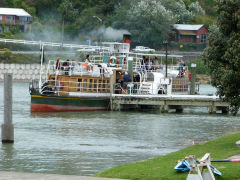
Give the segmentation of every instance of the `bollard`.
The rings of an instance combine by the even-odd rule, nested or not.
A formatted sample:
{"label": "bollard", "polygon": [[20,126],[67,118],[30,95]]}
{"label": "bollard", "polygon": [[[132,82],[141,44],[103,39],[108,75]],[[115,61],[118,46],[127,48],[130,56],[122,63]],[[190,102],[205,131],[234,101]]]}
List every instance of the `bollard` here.
{"label": "bollard", "polygon": [[8,73],[5,73],[4,76],[4,122],[2,125],[2,143],[13,143],[14,141],[14,127],[12,123],[12,74]]}
{"label": "bollard", "polygon": [[190,95],[194,95],[195,93],[195,88],[196,74],[196,64],[191,64],[191,79],[190,83],[191,81],[190,88]]}

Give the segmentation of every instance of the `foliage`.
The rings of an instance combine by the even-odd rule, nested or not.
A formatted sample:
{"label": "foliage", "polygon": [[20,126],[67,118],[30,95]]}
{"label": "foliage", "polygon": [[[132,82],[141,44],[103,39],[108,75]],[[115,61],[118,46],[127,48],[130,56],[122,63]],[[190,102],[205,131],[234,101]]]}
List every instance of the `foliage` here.
{"label": "foliage", "polygon": [[205,12],[201,6],[198,1],[194,2],[189,5],[189,11],[195,14],[201,15],[205,14]]}
{"label": "foliage", "polygon": [[2,32],[5,32],[6,22],[1,22],[0,26],[1,25]]}
{"label": "foliage", "polygon": [[8,50],[6,51],[4,51],[4,52],[0,54],[0,61],[8,62],[9,60],[12,56],[12,52]]}
{"label": "foliage", "polygon": [[210,71],[208,67],[204,61],[200,59],[196,59],[196,60],[191,61],[186,64],[188,67],[192,67],[191,66],[192,63],[196,64],[196,74],[210,74]]}
{"label": "foliage", "polygon": [[204,15],[200,16],[195,16],[194,20],[192,22],[193,24],[194,22],[198,24],[203,24],[207,27],[209,27],[215,24],[216,24],[216,20],[212,17],[207,15]]}
{"label": "foliage", "polygon": [[[210,141],[206,143],[191,146],[176,152],[171,153],[167,155],[154,158],[148,159],[147,160],[119,166],[106,170],[95,175],[95,176],[100,177],[117,178],[126,179],[157,180],[162,179],[166,180],[179,179],[186,179],[188,172],[184,173],[179,173],[175,172],[173,168],[175,167],[177,160],[183,159],[189,155],[194,155],[198,158],[202,157],[206,153],[211,153],[211,158],[216,159],[224,159],[228,158],[233,155],[240,153],[240,149],[234,143],[239,140],[240,133],[236,133],[221,138]],[[222,172],[223,176],[216,179],[221,179],[234,180],[239,178],[240,176],[239,166],[235,163],[224,162],[226,163],[212,163],[214,167],[215,167]]]}
{"label": "foliage", "polygon": [[176,0],[168,0],[156,1],[148,0],[134,1],[130,1],[127,5],[126,0],[121,4],[116,7],[115,16],[113,17],[114,21],[113,26],[116,28],[124,28],[128,30],[132,35],[135,39],[132,39],[133,43],[138,44],[142,44],[147,46],[154,47],[162,45],[163,40],[168,39],[169,33],[171,30],[171,25],[177,23],[188,23],[194,20],[194,17],[197,15],[204,14],[204,11],[199,4],[200,3],[192,2],[188,8],[182,0],[174,1]]}
{"label": "foliage", "polygon": [[[96,34],[92,33],[98,31],[102,28],[108,28],[113,27],[119,30],[129,31],[132,35],[132,41],[135,45],[140,44],[152,47],[157,47],[161,46],[163,40],[168,39],[168,34],[171,30],[171,24],[178,23],[203,23],[207,25],[213,24],[215,22],[209,16],[210,9],[214,9],[212,4],[214,0],[153,0],[81,0],[41,0],[0,0],[1,7],[6,7],[23,8],[29,13],[34,16],[34,20],[31,33],[25,33],[24,37],[25,39],[46,40],[56,41],[58,42],[62,40],[62,26],[64,29],[64,40],[85,40],[89,39],[94,40],[105,40],[103,34],[103,33]],[[99,17],[102,21],[98,21],[94,16]],[[203,17],[205,9],[206,15]],[[21,37],[18,33],[16,36]],[[13,32],[17,34],[17,30]]]}
{"label": "foliage", "polygon": [[240,66],[240,13],[239,9],[240,5],[240,1],[233,1],[223,0],[218,2],[217,11],[219,14],[217,23],[219,28],[211,28],[211,32],[209,36],[209,46],[205,49],[203,58],[207,63],[211,71],[212,83],[217,89],[217,94],[224,100],[230,102],[232,112],[235,114],[238,112],[240,105],[240,70],[239,72]]}

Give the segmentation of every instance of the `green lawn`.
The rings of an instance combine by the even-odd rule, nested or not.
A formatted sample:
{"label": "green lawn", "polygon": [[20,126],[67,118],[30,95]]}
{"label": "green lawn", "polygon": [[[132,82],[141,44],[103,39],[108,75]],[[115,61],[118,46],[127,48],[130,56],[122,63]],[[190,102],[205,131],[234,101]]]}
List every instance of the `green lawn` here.
{"label": "green lawn", "polygon": [[[183,159],[186,156],[190,155],[194,155],[198,158],[200,158],[206,153],[211,153],[212,159],[225,159],[232,156],[240,153],[240,148],[235,145],[236,141],[240,140],[240,133],[235,133],[230,135],[207,142],[203,144],[190,146],[179,151],[168,154],[167,155],[154,158],[143,161],[133,163],[119,166],[112,168],[96,174],[93,176],[102,177],[117,178],[139,180],[141,179],[146,180],[163,180],[172,179],[176,180],[181,179],[186,179],[188,173],[178,173],[173,169],[176,164],[177,160]],[[216,177],[216,179],[235,180],[240,178],[240,163],[234,162],[225,162],[223,163],[212,163],[212,165],[222,172],[223,177]]]}

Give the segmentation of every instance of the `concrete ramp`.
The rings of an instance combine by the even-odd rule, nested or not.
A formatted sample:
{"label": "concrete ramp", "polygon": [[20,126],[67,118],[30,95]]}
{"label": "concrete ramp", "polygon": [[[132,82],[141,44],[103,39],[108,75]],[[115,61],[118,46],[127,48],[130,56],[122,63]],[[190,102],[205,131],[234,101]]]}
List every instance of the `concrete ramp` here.
{"label": "concrete ramp", "polygon": [[103,178],[86,176],[82,176],[66,175],[51,174],[37,173],[30,173],[18,172],[4,171],[0,171],[0,179],[3,180],[121,180],[119,179],[107,178]]}

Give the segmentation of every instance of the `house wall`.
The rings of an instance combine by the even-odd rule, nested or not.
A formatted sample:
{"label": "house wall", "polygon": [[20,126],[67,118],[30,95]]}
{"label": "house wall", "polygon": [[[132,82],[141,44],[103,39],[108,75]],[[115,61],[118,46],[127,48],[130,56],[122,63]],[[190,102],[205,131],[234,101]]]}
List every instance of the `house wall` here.
{"label": "house wall", "polygon": [[6,16],[4,15],[2,15],[2,21],[5,22],[6,22]]}
{"label": "house wall", "polygon": [[[19,24],[20,28],[20,32],[28,32],[26,31],[30,30],[31,23],[32,21],[32,17],[21,17],[21,18],[18,16],[12,16],[14,20],[12,21],[7,22],[6,19],[6,15],[1,15],[2,17],[2,21],[0,22],[6,22],[5,31],[6,32],[8,32],[10,25],[14,26],[12,27],[15,28],[16,24]],[[1,30],[0,33],[2,32]]]}
{"label": "house wall", "polygon": [[198,30],[197,33],[197,42],[198,44],[202,44],[201,39],[201,34],[206,34],[207,36],[208,32],[208,29],[204,26]]}
{"label": "house wall", "polygon": [[[207,35],[204,37],[207,37],[208,31],[208,29],[205,26],[201,27],[198,31],[190,30],[179,30],[181,31],[174,29],[173,28],[173,33],[174,31],[176,36],[172,35],[170,36],[170,40],[180,43],[191,43],[189,42],[200,44],[207,43],[205,42],[201,42],[201,35]],[[181,33],[184,34],[196,34],[194,35],[181,35]]]}
{"label": "house wall", "polygon": [[[191,43],[196,43],[196,35],[182,35],[185,34],[185,33],[188,34],[196,34],[196,31],[184,30],[180,30],[182,31],[178,31],[179,37],[179,41],[177,42],[182,43],[188,43],[193,42]],[[182,34],[179,33],[184,33]]]}

